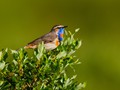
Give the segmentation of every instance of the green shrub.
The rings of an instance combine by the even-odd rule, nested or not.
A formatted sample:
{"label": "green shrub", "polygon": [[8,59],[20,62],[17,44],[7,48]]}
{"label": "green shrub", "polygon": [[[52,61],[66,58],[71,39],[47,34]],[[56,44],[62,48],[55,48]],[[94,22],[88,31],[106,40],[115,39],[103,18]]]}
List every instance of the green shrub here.
{"label": "green shrub", "polygon": [[77,31],[78,33],[78,28],[73,35],[71,32],[66,32],[64,41],[63,41],[59,47],[54,50],[50,51],[46,51],[43,43],[39,45],[38,49],[34,50],[32,50],[33,54],[34,55],[30,55],[30,53],[26,50],[22,48],[17,51],[15,50],[5,49],[0,52],[0,90],[79,90],[84,87],[85,87],[85,84],[79,83],[74,80],[76,77],[76,75],[71,76],[73,77],[68,77],[66,73],[66,68],[68,67],[72,67],[73,70],[73,65],[80,64],[79,60],[78,59],[76,60],[74,59],[74,55],[72,55],[81,45],[81,41],[77,39],[74,39],[74,35]]}

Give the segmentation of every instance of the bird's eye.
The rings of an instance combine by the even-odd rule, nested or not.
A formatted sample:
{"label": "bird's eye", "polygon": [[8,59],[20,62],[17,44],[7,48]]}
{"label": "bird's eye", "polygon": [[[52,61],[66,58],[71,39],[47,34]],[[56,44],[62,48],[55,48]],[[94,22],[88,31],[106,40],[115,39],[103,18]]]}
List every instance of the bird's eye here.
{"label": "bird's eye", "polygon": [[63,27],[58,27],[58,29],[63,29]]}
{"label": "bird's eye", "polygon": [[62,27],[57,27],[59,29]]}

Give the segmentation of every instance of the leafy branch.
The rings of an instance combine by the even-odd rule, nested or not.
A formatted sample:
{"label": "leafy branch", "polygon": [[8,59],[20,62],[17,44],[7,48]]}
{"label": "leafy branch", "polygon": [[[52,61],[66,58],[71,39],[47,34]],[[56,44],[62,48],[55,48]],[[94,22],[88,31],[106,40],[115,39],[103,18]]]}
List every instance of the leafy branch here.
{"label": "leafy branch", "polygon": [[[77,75],[73,75],[72,77],[68,77],[66,72],[66,68],[69,67],[75,68],[73,66],[73,65],[80,64],[79,59],[75,60],[74,57],[73,53],[81,46],[81,41],[78,39],[74,39],[74,35],[78,32],[78,28],[76,31],[75,29],[75,33],[67,32],[66,30],[65,38],[63,42],[61,42],[61,45],[54,50],[50,51],[46,51],[43,43],[39,45],[37,49],[32,51],[33,53],[33,55],[31,57],[28,51],[22,48],[18,51],[9,49],[3,49],[0,53],[0,90],[79,90],[85,87],[85,83],[79,83],[75,81],[75,79]],[[12,56],[12,57],[9,56],[13,55]]]}

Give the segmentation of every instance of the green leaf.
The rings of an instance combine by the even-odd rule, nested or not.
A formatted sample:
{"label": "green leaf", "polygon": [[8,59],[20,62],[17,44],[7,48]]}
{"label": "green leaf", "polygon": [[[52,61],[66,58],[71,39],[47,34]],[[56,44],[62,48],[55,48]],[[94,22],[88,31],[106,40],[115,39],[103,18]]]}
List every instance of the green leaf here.
{"label": "green leaf", "polygon": [[80,48],[82,44],[82,41],[77,41],[77,46],[74,48],[76,49]]}
{"label": "green leaf", "polygon": [[75,33],[76,33],[81,29],[79,28],[77,29],[75,29]]}
{"label": "green leaf", "polygon": [[0,81],[0,87],[4,82],[5,81]]}
{"label": "green leaf", "polygon": [[18,63],[16,60],[13,60],[13,62],[15,66],[19,64]]}
{"label": "green leaf", "polygon": [[0,61],[4,60],[5,61],[8,56],[8,49],[3,49],[0,53]]}
{"label": "green leaf", "polygon": [[74,52],[75,54],[75,50],[71,50],[68,54],[69,56],[73,54]]}
{"label": "green leaf", "polygon": [[14,54],[19,53],[15,50],[11,50],[12,54]]}
{"label": "green leaf", "polygon": [[43,55],[45,49],[43,41],[42,44],[39,44],[38,49],[37,59],[39,60]]}
{"label": "green leaf", "polygon": [[81,64],[81,63],[78,58],[74,63],[77,64]]}
{"label": "green leaf", "polygon": [[5,64],[4,60],[3,62],[0,62],[0,71],[4,69],[5,65]]}
{"label": "green leaf", "polygon": [[[24,60],[26,56],[26,53],[24,49],[22,48],[18,51],[19,55],[19,58],[20,60]],[[15,54],[16,54],[16,53],[15,52]]]}
{"label": "green leaf", "polygon": [[78,75],[74,75],[71,79],[72,80],[76,78],[77,76]]}
{"label": "green leaf", "polygon": [[75,90],[79,90],[86,87],[86,83],[82,83],[84,84],[80,83],[79,86],[78,84],[76,88],[75,86]]}
{"label": "green leaf", "polygon": [[63,51],[59,53],[56,57],[58,59],[59,59],[66,56],[67,54],[67,52],[65,51]]}
{"label": "green leaf", "polygon": [[68,33],[65,29],[65,35],[68,35]]}
{"label": "green leaf", "polygon": [[67,85],[68,87],[71,83],[69,78],[68,78],[65,83],[64,88],[68,89],[67,88]]}
{"label": "green leaf", "polygon": [[0,62],[2,59],[2,54],[3,54],[1,50],[0,55]]}

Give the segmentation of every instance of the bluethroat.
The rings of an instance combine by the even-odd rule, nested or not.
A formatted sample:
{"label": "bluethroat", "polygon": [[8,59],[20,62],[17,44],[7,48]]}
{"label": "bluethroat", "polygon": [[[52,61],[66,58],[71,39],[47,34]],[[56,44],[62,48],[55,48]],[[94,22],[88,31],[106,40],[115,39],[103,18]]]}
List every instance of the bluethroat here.
{"label": "bluethroat", "polygon": [[28,42],[28,46],[27,44],[24,48],[30,48],[34,49],[38,47],[39,43],[44,42],[44,43],[46,50],[52,50],[56,48],[56,47],[60,45],[60,43],[63,39],[64,29],[68,26],[60,25],[55,25],[51,30],[50,32],[40,37],[29,43]]}

